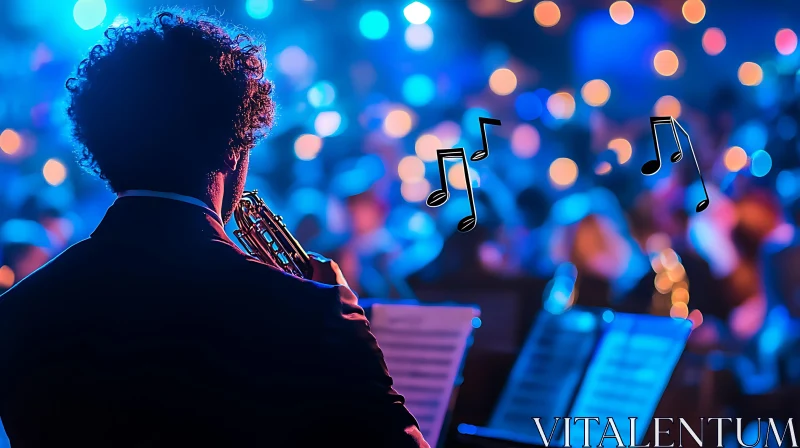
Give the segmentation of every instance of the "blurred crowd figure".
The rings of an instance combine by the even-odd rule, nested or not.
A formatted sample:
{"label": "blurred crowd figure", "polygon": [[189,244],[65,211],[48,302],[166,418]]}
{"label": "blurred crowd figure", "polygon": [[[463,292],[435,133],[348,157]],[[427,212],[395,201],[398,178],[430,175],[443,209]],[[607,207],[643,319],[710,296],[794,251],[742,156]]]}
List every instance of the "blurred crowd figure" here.
{"label": "blurred crowd figure", "polygon": [[[294,233],[307,248],[333,257],[347,274],[353,291],[364,297],[480,302],[487,333],[502,340],[502,330],[489,328],[511,324],[486,317],[507,307],[518,333],[502,344],[483,334],[475,344],[478,352],[501,354],[506,367],[484,375],[500,385],[537,313],[544,306],[546,285],[561,264],[570,263],[578,273],[570,305],[598,306],[628,312],[670,315],[676,296],[674,288],[671,298],[659,291],[659,267],[674,254],[683,272],[672,284],[684,283],[689,296],[681,298],[692,312],[694,328],[688,347],[670,387],[691,394],[690,399],[667,400],[662,415],[736,416],[787,417],[798,413],[797,389],[800,383],[800,278],[794,271],[800,264],[800,201],[781,198],[773,188],[744,175],[727,182],[712,174],[731,132],[735,103],[724,90],[704,115],[685,110],[701,169],[707,174],[710,205],[706,212],[695,214],[689,197],[697,177],[691,162],[674,165],[671,176],[650,190],[622,181],[555,198],[537,185],[489,198],[490,175],[475,193],[480,223],[470,233],[424,231],[443,214],[411,214],[408,225],[417,229],[410,233],[397,232],[391,224],[393,209],[404,206],[389,179],[339,201],[332,197],[319,205],[326,210],[297,219]],[[75,228],[77,222],[89,227],[90,219],[78,209],[41,198],[35,192],[5,193],[0,221],[0,293],[32,272],[92,228]],[[592,133],[570,140],[569,152],[579,154],[588,144]],[[793,139],[774,151],[795,152]],[[12,168],[0,166],[7,180],[16,175]],[[76,201],[96,204],[97,199],[77,196]],[[475,298],[476,291],[485,291],[488,299]],[[495,299],[507,292],[517,299]],[[491,397],[481,405],[489,409]],[[17,206],[7,204],[13,196]]]}

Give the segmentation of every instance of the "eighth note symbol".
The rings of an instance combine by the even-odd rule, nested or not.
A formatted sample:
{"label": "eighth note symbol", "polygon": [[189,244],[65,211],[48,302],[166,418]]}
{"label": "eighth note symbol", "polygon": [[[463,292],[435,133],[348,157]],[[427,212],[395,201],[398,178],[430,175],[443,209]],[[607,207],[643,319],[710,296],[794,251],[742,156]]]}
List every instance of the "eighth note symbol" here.
{"label": "eighth note symbol", "polygon": [[683,152],[678,133],[678,129],[683,133],[687,141],[698,171],[699,178],[705,194],[705,199],[699,201],[696,207],[696,212],[702,212],[709,206],[709,197],[691,142],[689,135],[681,125],[672,117],[650,117],[651,128],[654,144],[656,159],[645,162],[641,169],[642,175],[652,175],[656,173],[661,169],[662,165],[659,143],[656,130],[656,125],[663,124],[670,124],[677,147],[677,151],[670,156],[670,161],[675,164],[683,159]]}
{"label": "eighth note symbol", "polygon": [[[455,148],[451,149],[437,149],[437,161],[440,179],[440,189],[435,190],[429,194],[426,203],[429,207],[438,207],[446,203],[450,196],[444,164],[444,160],[448,158],[461,159],[465,174],[466,188],[470,205],[471,214],[461,219],[457,226],[458,231],[463,233],[468,232],[474,229],[477,223],[477,217],[468,164],[464,148]],[[489,148],[486,134],[485,125],[491,125],[500,126],[502,121],[492,118],[479,117],[483,145],[483,149],[476,150],[469,159],[473,161],[479,161],[488,157],[489,153]]]}

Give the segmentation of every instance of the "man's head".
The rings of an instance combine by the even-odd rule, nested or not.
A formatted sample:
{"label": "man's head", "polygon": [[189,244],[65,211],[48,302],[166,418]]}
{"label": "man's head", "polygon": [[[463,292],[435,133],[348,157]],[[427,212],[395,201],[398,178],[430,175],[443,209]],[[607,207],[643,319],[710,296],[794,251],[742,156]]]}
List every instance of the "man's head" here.
{"label": "man's head", "polygon": [[265,64],[262,48],[244,34],[231,34],[210,18],[179,13],[159,12],[149,19],[142,19],[131,25],[108,29],[104,43],[93,48],[87,58],[80,63],[76,76],[67,81],[70,98],[68,113],[73,125],[73,135],[79,146],[79,163],[87,170],[105,180],[114,192],[135,189],[165,191],[195,196],[224,186],[224,191],[210,191],[223,196],[223,219],[228,220],[234,203],[240,198],[247,172],[249,152],[272,124],[274,112],[271,83],[264,78]]}

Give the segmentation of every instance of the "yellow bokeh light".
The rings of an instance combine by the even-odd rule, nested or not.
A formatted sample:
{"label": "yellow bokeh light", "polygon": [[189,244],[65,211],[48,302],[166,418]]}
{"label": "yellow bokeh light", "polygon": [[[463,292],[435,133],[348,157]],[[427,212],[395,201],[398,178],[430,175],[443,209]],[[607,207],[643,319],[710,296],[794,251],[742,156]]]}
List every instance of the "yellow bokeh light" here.
{"label": "yellow bokeh light", "polygon": [[401,187],[401,194],[404,200],[408,202],[420,202],[426,199],[431,190],[429,182],[425,179],[421,179],[413,182],[402,182]]}
{"label": "yellow bokeh light", "polygon": [[575,111],[576,106],[574,97],[569,92],[559,92],[550,96],[547,101],[547,108],[549,112],[554,118],[561,119],[568,119],[572,117]]}
{"label": "yellow bokeh light", "polygon": [[677,264],[675,267],[666,271],[667,275],[671,281],[676,283],[683,280],[685,277],[685,267],[681,264]]}
{"label": "yellow bokeh light", "polygon": [[596,107],[603,106],[610,99],[610,87],[606,82],[600,79],[596,79],[586,82],[581,90],[581,94],[584,100],[588,105]]}
{"label": "yellow bokeh light", "polygon": [[559,158],[552,162],[549,168],[549,176],[552,183],[556,186],[562,188],[566,188],[572,186],[576,181],[578,174],[578,168],[576,163],[572,160],[568,158]]}
{"label": "yellow bokeh light", "polygon": [[673,283],[666,274],[666,273],[662,271],[656,275],[654,281],[654,285],[657,291],[663,294],[665,294],[669,292],[673,285]]}
{"label": "yellow bokeh light", "polygon": [[505,96],[510,94],[517,88],[517,79],[515,74],[509,69],[505,68],[501,68],[494,71],[491,75],[489,81],[489,87],[496,95]]}
{"label": "yellow bokeh light", "polygon": [[406,156],[398,163],[398,174],[401,180],[405,182],[414,182],[422,180],[425,174],[425,166],[423,161],[419,158],[415,156]]}
{"label": "yellow bokeh light", "polygon": [[406,136],[411,131],[412,125],[412,119],[410,114],[403,110],[393,110],[387,114],[383,124],[384,133],[388,136],[394,138],[401,138]]}
{"label": "yellow bokeh light", "polygon": [[706,14],[706,9],[704,3],[700,0],[686,0],[682,7],[682,12],[683,16],[688,22],[692,24],[696,24],[702,21]]}
{"label": "yellow bokeh light", "polygon": [[14,285],[15,279],[15,275],[12,269],[8,266],[4,266],[0,267],[0,288],[7,289]]}
{"label": "yellow bokeh light", "polygon": [[738,172],[746,166],[748,162],[748,157],[746,151],[742,148],[738,146],[733,146],[727,150],[724,156],[724,164],[727,169],[732,172]]}
{"label": "yellow bokeh light", "polygon": [[66,168],[61,162],[56,159],[49,159],[45,164],[43,168],[43,174],[47,183],[53,186],[57,186],[65,181],[67,173]]}
{"label": "yellow bokeh light", "polygon": [[539,2],[534,8],[534,16],[536,23],[543,27],[553,27],[561,20],[561,11],[557,4],[550,0]]}
{"label": "yellow bokeh light", "polygon": [[738,78],[741,83],[746,86],[757,86],[763,81],[763,73],[762,69],[758,64],[751,62],[745,62],[738,68]]}
{"label": "yellow bokeh light", "polygon": [[22,141],[20,135],[15,131],[11,129],[5,129],[0,135],[0,149],[5,153],[10,155],[16,153],[21,146]]}
{"label": "yellow bokeh light", "polygon": [[681,114],[681,105],[679,101],[675,97],[668,95],[660,97],[655,104],[654,109],[654,114],[657,116],[670,116],[677,119]]}
{"label": "yellow bokeh light", "polygon": [[620,25],[624,25],[630,22],[634,15],[634,11],[632,6],[629,2],[620,0],[613,3],[609,8],[609,13],[611,17],[614,22]]}
{"label": "yellow bokeh light", "polygon": [[617,155],[618,162],[620,165],[625,163],[629,161],[632,155],[632,147],[631,143],[627,140],[623,138],[618,138],[611,140],[608,144],[608,148],[614,151]]}
{"label": "yellow bokeh light", "polygon": [[689,315],[688,307],[686,303],[678,302],[675,302],[670,309],[670,317],[677,319],[687,319]]}
{"label": "yellow bokeh light", "polygon": [[299,160],[313,160],[318,154],[322,146],[322,139],[316,135],[308,134],[303,134],[296,139],[294,145],[294,151]]}
{"label": "yellow bokeh light", "polygon": [[671,304],[680,303],[688,304],[689,300],[689,291],[685,288],[681,287],[677,287],[672,290],[671,296]]}
{"label": "yellow bokeh light", "polygon": [[595,173],[599,175],[604,175],[610,172],[612,168],[612,167],[608,162],[602,161],[604,162],[599,163],[595,169]]}
{"label": "yellow bokeh light", "polygon": [[654,58],[653,63],[654,68],[658,74],[666,77],[673,76],[678,71],[679,65],[679,60],[676,54],[671,50],[662,50],[657,52]]}
{"label": "yellow bokeh light", "polygon": [[436,136],[432,134],[422,134],[417,140],[415,144],[415,151],[418,157],[424,161],[433,161],[437,159],[436,155],[436,151],[443,148],[441,140]]}

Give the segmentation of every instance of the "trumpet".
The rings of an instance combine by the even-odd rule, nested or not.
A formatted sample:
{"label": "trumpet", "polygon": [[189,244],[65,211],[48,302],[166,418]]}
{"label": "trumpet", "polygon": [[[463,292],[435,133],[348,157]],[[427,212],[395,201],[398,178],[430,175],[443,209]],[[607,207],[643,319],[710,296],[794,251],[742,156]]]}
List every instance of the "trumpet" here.
{"label": "trumpet", "polygon": [[234,234],[248,253],[266,264],[273,266],[297,277],[307,279],[311,278],[313,271],[309,256],[287,228],[280,215],[275,215],[258,195],[258,190],[244,192],[243,196],[234,209],[234,218],[238,228]]}

